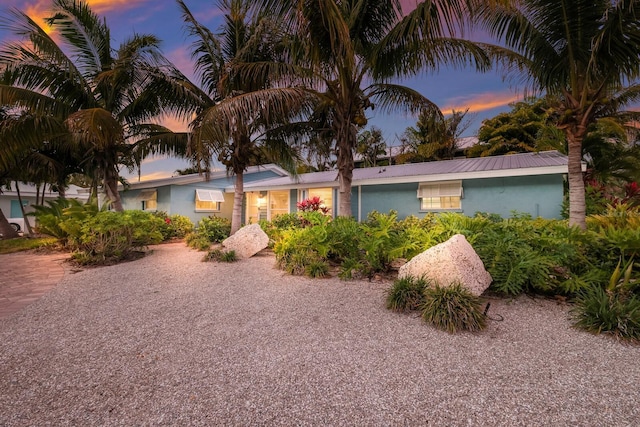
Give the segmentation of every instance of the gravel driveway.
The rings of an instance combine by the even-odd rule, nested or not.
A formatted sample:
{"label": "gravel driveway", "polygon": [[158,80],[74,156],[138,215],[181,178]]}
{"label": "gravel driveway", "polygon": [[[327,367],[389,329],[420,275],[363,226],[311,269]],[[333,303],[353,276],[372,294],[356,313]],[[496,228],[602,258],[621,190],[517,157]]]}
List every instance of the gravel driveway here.
{"label": "gravel driveway", "polygon": [[134,262],[66,274],[57,288],[32,305],[0,322],[0,426],[291,425],[423,426],[428,425],[541,425],[624,426],[640,424],[640,349],[571,329],[566,305],[524,297],[513,300],[491,300],[490,314],[504,316],[504,322],[491,321],[484,333],[450,335],[424,324],[417,316],[392,313],[384,308],[384,293],[390,283],[310,279],[289,276],[274,268],[274,255],[266,253],[234,264],[200,262],[203,254],[178,243],[154,247],[153,254]]}

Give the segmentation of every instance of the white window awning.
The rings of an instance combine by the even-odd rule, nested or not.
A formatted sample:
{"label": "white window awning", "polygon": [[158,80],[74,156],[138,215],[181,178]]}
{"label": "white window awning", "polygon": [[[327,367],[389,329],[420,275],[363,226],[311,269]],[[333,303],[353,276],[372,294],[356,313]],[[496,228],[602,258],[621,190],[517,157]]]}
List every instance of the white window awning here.
{"label": "white window awning", "polygon": [[157,194],[155,189],[151,189],[153,190],[143,190],[137,195],[136,199],[141,201],[146,200],[152,200],[156,198],[156,194]]}
{"label": "white window awning", "polygon": [[196,197],[197,201],[204,202],[224,202],[224,196],[221,190],[200,189],[196,189]]}
{"label": "white window awning", "polygon": [[435,183],[425,184],[421,184],[418,189],[418,198],[426,198],[449,197],[462,197],[462,182],[460,181],[450,182]]}

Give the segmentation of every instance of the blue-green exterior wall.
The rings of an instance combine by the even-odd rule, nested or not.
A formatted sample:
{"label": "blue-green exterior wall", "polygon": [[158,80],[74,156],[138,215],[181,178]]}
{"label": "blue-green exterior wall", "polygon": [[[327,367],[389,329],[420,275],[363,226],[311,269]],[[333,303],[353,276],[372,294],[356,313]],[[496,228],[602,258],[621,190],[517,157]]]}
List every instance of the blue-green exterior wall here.
{"label": "blue-green exterior wall", "polygon": [[[477,212],[495,213],[505,217],[511,217],[513,211],[530,214],[534,217],[555,218],[560,218],[563,198],[563,180],[562,175],[541,175],[536,176],[463,180],[463,197],[460,212],[472,216]],[[417,197],[418,183],[361,186],[359,195],[357,186],[352,189],[352,211],[356,219],[366,220],[368,213],[374,210],[385,213],[392,209],[398,211],[398,218],[404,218],[410,215],[421,217],[427,212],[420,211],[420,202]],[[361,211],[357,210],[360,196]]]}
{"label": "blue-green exterior wall", "polygon": [[[204,217],[211,216],[225,217],[231,220],[233,208],[233,202],[234,196],[233,192],[228,193],[224,193],[224,188],[235,185],[235,176],[228,176],[226,177],[184,185],[170,185],[155,187],[157,194],[157,210],[165,212],[170,215],[178,214],[188,217],[195,224]],[[223,191],[225,201],[220,204],[220,211],[216,212],[195,212],[195,189],[214,189]],[[135,210],[141,210],[142,204],[137,198],[140,192],[153,188],[151,187],[140,190],[128,190],[121,193],[122,201],[124,209]],[[266,170],[244,175],[244,183],[280,176],[270,170]]]}
{"label": "blue-green exterior wall", "polygon": [[512,216],[513,211],[530,214],[534,217],[553,218],[560,218],[563,199],[563,175],[541,175],[533,176],[482,179],[463,181],[464,196],[462,206],[466,215],[472,215],[477,212],[497,213],[504,217]]}

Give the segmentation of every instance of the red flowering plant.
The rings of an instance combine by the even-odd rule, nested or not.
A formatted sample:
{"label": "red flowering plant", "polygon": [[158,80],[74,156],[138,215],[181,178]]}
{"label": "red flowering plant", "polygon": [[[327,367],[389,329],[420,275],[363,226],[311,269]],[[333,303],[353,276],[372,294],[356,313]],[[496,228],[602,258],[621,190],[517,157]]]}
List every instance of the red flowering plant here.
{"label": "red flowering plant", "polygon": [[323,201],[317,196],[312,197],[297,203],[297,207],[299,211],[306,212],[320,212],[325,215],[329,213],[330,210],[331,209],[323,205]]}

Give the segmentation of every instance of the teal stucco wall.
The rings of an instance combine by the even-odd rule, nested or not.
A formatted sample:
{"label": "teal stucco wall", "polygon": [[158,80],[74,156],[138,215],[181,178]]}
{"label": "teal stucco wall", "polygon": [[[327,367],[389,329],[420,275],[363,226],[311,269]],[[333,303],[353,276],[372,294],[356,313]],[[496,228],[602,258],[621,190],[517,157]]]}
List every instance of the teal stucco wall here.
{"label": "teal stucco wall", "polygon": [[[560,218],[563,198],[563,175],[541,175],[536,176],[501,178],[491,178],[468,180],[463,180],[463,195],[460,212],[472,216],[477,212],[483,212],[499,214],[503,217],[510,217],[514,211],[530,214],[534,217],[555,218]],[[394,184],[354,187],[352,194],[352,209],[354,217],[362,221],[366,220],[368,213],[375,210],[386,214],[392,209],[398,211],[398,218],[404,218],[410,215],[421,217],[427,212],[420,210],[420,202],[417,196],[418,183],[407,183],[405,184]]]}
{"label": "teal stucco wall", "polygon": [[504,217],[512,216],[513,211],[530,214],[534,217],[553,218],[560,218],[563,199],[563,175],[540,175],[534,176],[499,178],[491,178],[463,181],[464,196],[462,202],[462,206],[465,214],[472,215],[476,212],[482,212],[497,213]]}

